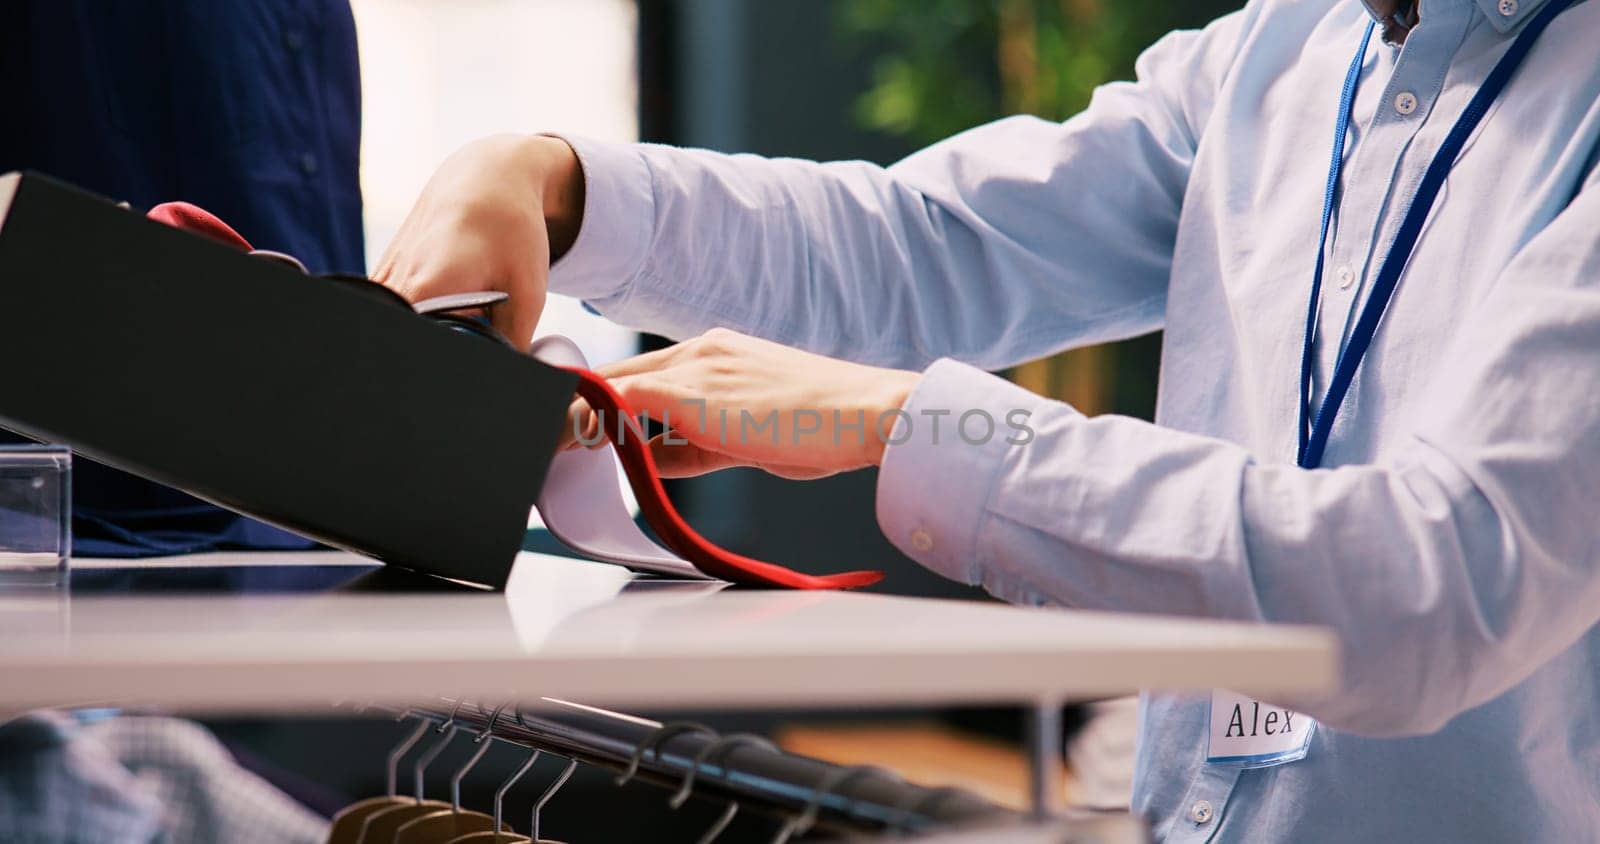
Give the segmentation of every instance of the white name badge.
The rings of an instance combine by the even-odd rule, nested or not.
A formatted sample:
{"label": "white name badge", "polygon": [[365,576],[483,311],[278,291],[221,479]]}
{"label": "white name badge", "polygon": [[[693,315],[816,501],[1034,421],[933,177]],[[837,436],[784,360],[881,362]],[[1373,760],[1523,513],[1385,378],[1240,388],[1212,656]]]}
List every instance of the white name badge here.
{"label": "white name badge", "polygon": [[1306,756],[1317,722],[1303,714],[1225,690],[1213,690],[1209,720],[1208,763],[1243,768],[1260,768],[1298,761]]}

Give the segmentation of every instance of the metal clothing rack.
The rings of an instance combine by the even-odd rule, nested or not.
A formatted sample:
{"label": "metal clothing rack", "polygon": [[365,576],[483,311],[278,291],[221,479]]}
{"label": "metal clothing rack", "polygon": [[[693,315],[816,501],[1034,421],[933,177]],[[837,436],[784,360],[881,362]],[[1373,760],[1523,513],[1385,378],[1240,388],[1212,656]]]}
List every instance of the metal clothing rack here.
{"label": "metal clothing rack", "polygon": [[884,769],[870,766],[842,766],[782,751],[762,737],[751,734],[721,734],[706,726],[690,722],[659,722],[545,697],[533,703],[501,706],[447,698],[434,705],[412,706],[400,713],[521,745],[617,773],[619,786],[638,779],[673,791],[669,803],[675,808],[694,796],[728,806],[716,829],[720,829],[739,811],[755,811],[783,820],[777,841],[818,829],[841,833],[914,834],[964,827],[1016,823],[1022,816],[962,789],[917,786]]}

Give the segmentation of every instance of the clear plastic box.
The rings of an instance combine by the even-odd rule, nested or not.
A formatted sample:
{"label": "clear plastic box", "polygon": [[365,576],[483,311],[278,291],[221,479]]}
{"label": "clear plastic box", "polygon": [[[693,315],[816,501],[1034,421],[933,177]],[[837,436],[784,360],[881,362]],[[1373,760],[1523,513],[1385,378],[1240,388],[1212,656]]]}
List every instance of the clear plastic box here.
{"label": "clear plastic box", "polygon": [[65,447],[41,445],[2,445],[0,449],[0,588],[65,586],[68,581],[71,552],[71,450]]}

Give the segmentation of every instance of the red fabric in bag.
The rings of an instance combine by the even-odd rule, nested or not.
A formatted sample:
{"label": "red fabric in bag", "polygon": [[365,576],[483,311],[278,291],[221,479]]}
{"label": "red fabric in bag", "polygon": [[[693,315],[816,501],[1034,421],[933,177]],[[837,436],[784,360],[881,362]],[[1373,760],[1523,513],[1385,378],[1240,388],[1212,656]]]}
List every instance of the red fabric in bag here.
{"label": "red fabric in bag", "polygon": [[[882,580],[883,572],[858,571],[827,575],[809,575],[730,552],[707,541],[691,528],[676,510],[667,496],[652,456],[643,438],[622,436],[620,441],[608,431],[647,522],[669,549],[708,575],[740,584],[799,589],[840,589],[867,586]],[[625,402],[603,377],[590,370],[570,369],[579,376],[577,392],[594,410],[602,411],[604,416],[621,420],[634,416]]]}
{"label": "red fabric in bag", "polygon": [[154,207],[147,213],[147,217],[170,226],[201,235],[228,246],[247,252],[253,249],[250,243],[230,226],[208,211],[187,202],[168,202]]}
{"label": "red fabric in bag", "polygon": [[[690,527],[670,502],[646,443],[641,437],[629,438],[611,438],[647,523],[669,549],[708,575],[742,585],[773,588],[810,589],[841,589],[867,586],[882,580],[882,571],[858,571],[824,575],[810,575],[727,551],[706,540]],[[253,249],[247,240],[213,214],[189,203],[173,202],[157,206],[149,211],[148,218],[197,234],[246,252]],[[590,370],[572,369],[579,377],[577,392],[592,408],[619,419],[635,417],[622,398],[601,376]]]}

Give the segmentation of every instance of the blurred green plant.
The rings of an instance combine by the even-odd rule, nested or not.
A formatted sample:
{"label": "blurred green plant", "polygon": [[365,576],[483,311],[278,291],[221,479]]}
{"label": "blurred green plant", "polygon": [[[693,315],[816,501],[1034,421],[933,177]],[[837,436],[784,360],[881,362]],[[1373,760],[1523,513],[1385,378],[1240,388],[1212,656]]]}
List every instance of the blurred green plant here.
{"label": "blurred green plant", "polygon": [[835,7],[841,30],[874,53],[872,86],[856,101],[856,117],[864,126],[925,144],[1004,115],[1024,113],[1062,120],[1085,107],[1095,87],[1113,79],[1130,77],[1137,54],[1171,29],[1200,26],[1238,4],[1236,0],[884,0],[837,0]]}
{"label": "blurred green plant", "polygon": [[[1085,108],[1096,86],[1115,79],[1132,77],[1135,59],[1145,48],[1172,29],[1201,26],[1242,0],[835,0],[840,27],[858,47],[873,54],[872,83],[856,102],[856,119],[864,126],[923,145],[1002,116],[1025,113],[1060,121]],[[1009,377],[1032,391],[1066,400],[1087,413],[1116,412],[1151,418],[1160,351],[1159,336],[1123,343],[1080,349],[1017,367]]]}

